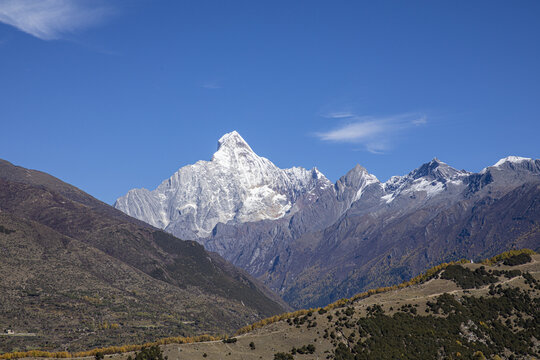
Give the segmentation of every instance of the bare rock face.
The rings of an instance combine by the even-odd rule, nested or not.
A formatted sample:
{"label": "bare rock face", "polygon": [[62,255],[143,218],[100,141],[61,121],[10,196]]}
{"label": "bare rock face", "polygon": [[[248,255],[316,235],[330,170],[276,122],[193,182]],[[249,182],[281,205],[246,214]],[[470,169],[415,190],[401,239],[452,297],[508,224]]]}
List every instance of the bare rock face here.
{"label": "bare rock face", "polygon": [[208,236],[218,223],[240,223],[279,219],[292,212],[296,200],[302,195],[312,190],[329,187],[331,183],[317,169],[307,170],[302,168],[280,169],[268,160],[255,154],[251,148],[237,132],[234,131],[223,136],[218,142],[218,149],[210,161],[201,161],[181,168],[170,178],[166,180],[154,190],[138,189],[132,190],[117,200],[114,206],[127,214],[186,239],[195,239]]}
{"label": "bare rock face", "polygon": [[[434,264],[463,257],[490,256],[514,246],[540,247],[540,217],[533,203],[538,190],[534,184],[540,183],[540,160],[510,156],[476,173],[458,170],[435,158],[403,176],[395,176],[383,183],[358,164],[334,184],[315,169],[309,171],[301,168],[279,169],[267,159],[257,156],[237,132],[223,135],[211,162],[201,161],[183,168],[153,191],[143,189],[133,190],[118,200],[115,206],[126,213],[181,237],[193,239],[262,280],[295,307],[318,306],[375,286],[384,286],[403,281]],[[532,209],[526,216],[519,215],[523,205]],[[513,228],[512,234],[501,223]],[[512,218],[525,219],[518,224]]]}

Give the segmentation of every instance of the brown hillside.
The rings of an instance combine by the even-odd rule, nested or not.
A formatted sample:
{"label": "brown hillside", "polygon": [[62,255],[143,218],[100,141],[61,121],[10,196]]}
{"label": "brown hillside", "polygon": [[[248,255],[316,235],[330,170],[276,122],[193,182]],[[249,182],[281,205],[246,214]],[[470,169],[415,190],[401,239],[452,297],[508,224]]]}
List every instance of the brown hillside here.
{"label": "brown hillside", "polygon": [[2,162],[0,168],[0,226],[7,231],[0,231],[1,262],[2,276],[0,283],[3,294],[0,326],[37,335],[0,339],[0,350],[7,351],[37,347],[57,350],[66,347],[72,350],[121,342],[146,341],[162,336],[199,334],[205,332],[228,332],[257,319],[281,312],[287,307],[279,299],[244,272],[227,263],[217,255],[206,252],[202,246],[192,241],[183,241],[131,218],[75,188],[43,173],[25,169]]}

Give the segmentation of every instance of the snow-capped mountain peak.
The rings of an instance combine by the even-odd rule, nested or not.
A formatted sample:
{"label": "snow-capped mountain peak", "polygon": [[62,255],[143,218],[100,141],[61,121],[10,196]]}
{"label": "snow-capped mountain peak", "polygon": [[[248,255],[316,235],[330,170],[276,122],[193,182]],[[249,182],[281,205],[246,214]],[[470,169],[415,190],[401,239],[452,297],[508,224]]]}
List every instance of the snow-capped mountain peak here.
{"label": "snow-capped mountain peak", "polygon": [[382,199],[387,203],[389,203],[402,194],[410,196],[415,193],[425,193],[426,200],[442,192],[450,186],[457,186],[462,187],[466,178],[470,173],[463,170],[458,170],[452,167],[436,158],[422,165],[405,176],[394,176],[384,183],[383,187],[386,193]]}
{"label": "snow-capped mountain peak", "polygon": [[436,158],[435,158],[429,162],[422,165],[418,168],[412,171],[409,175],[412,179],[427,178],[431,180],[438,180],[443,182],[468,174],[467,172],[458,170],[452,167]]}
{"label": "snow-capped mountain peak", "polygon": [[236,156],[255,155],[254,151],[238,132],[233,131],[222,136],[218,141],[217,151],[214,155],[214,158],[220,158],[225,157]]}
{"label": "snow-capped mountain peak", "polygon": [[503,158],[493,165],[493,167],[498,167],[506,163],[515,163],[513,164],[520,163],[526,161],[530,161],[534,160],[532,158],[528,158],[516,156],[509,156],[504,158]]}
{"label": "snow-capped mountain peak", "polygon": [[[383,184],[362,166],[357,165],[333,185],[316,167],[310,170],[299,167],[281,169],[264,157],[258,156],[238,132],[233,131],[222,136],[218,141],[218,147],[210,161],[201,161],[183,167],[159,185],[155,190],[133,189],[115,202],[115,207],[130,215],[185,239],[198,239],[211,237],[218,223],[234,226],[244,223],[282,219],[284,224],[290,220],[304,229],[307,219],[313,219],[319,225],[327,222],[321,220],[319,213],[326,211],[333,216],[339,217],[344,211],[366,209],[370,211],[383,211],[387,209],[420,207],[426,204],[443,203],[460,196],[474,194],[492,182],[511,185],[518,181],[537,180],[540,176],[540,160],[512,156],[502,159],[479,174],[473,174],[463,170],[458,170],[435,158],[403,176],[393,176]],[[315,209],[319,203],[325,204],[322,209]]]}
{"label": "snow-capped mountain peak", "polygon": [[234,131],[222,136],[218,142],[218,148],[210,161],[199,161],[192,165],[184,166],[154,190],[138,189],[131,190],[124,196],[117,200],[115,207],[132,216],[173,233],[183,239],[193,239],[208,236],[216,224],[232,222],[239,223],[281,218],[291,211],[296,200],[303,194],[317,188],[324,188],[330,185],[329,180],[316,169],[310,170],[297,167],[286,169],[280,169],[266,158],[258,156],[238,132]]}
{"label": "snow-capped mountain peak", "polygon": [[234,131],[224,134],[218,141],[218,151],[222,146],[229,147],[243,147],[247,148],[251,151],[253,151],[251,148],[243,138],[238,132],[234,130]]}
{"label": "snow-capped mountain peak", "polygon": [[[222,136],[218,141],[218,147],[212,158],[212,162],[218,162],[226,166],[251,166],[255,162],[265,162],[266,159],[257,156],[249,145],[241,136],[238,132],[234,131]],[[267,163],[262,166],[268,165]]]}
{"label": "snow-capped mountain peak", "polygon": [[499,172],[506,170],[518,170],[525,171],[525,173],[531,172],[536,174],[540,174],[540,160],[525,157],[515,156],[508,156],[497,161],[494,165],[486,167],[479,172],[479,174],[485,174],[489,173],[493,170]]}

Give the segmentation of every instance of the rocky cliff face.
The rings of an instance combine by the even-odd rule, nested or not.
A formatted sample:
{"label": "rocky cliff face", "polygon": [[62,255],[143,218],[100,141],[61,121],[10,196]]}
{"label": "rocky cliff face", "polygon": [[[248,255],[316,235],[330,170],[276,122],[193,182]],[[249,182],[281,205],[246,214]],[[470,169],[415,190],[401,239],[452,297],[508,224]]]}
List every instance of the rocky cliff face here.
{"label": "rocky cliff face", "polygon": [[[333,185],[315,169],[310,171],[297,168],[282,171],[266,159],[258,157],[238,134],[234,132],[223,137],[211,162],[201,162],[183,168],[154,191],[132,190],[115,205],[129,214],[159,226],[179,236],[188,235],[260,279],[295,306],[322,305],[343,296],[349,296],[368,287],[386,285],[401,281],[438,262],[463,257],[488,256],[515,246],[540,247],[539,229],[540,217],[533,203],[537,189],[534,185],[540,183],[540,161],[512,156],[505,158],[477,173],[455,169],[436,158],[403,176],[395,176],[383,183],[358,164]],[[178,209],[192,206],[206,216],[180,215]],[[518,214],[527,203],[531,210],[525,218]],[[155,224],[153,214],[164,214],[164,222]],[[528,219],[517,224],[511,223],[508,217]],[[142,193],[137,201],[129,202],[133,192]],[[500,225],[503,218],[505,224],[518,230],[512,232]],[[493,229],[497,229],[504,234],[493,240]],[[153,210],[138,213],[139,209],[147,209],[150,203]],[[179,174],[190,174],[178,182]],[[508,207],[500,206],[503,197]],[[517,190],[532,183],[531,188]]]}

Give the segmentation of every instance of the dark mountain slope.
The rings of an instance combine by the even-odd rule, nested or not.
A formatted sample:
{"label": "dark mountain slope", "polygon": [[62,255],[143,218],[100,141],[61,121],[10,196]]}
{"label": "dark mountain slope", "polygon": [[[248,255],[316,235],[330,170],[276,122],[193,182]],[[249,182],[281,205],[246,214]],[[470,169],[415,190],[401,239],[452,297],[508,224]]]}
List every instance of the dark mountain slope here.
{"label": "dark mountain slope", "polygon": [[96,249],[35,222],[14,217],[3,211],[0,215],[0,226],[7,231],[0,233],[0,250],[3,258],[0,264],[0,324],[19,333],[31,333],[37,336],[0,337],[1,350],[5,351],[35,347],[58,350],[66,348],[74,350],[97,346],[148,341],[159,337],[193,333],[201,330],[220,329],[224,323],[234,328],[235,323],[244,324],[239,315],[249,318],[252,313],[231,301],[206,293],[196,286],[187,286],[183,289],[155,279],[148,275]]}
{"label": "dark mountain slope", "polygon": [[[185,333],[215,330],[228,331],[254,319],[283,311],[285,306],[278,298],[244,272],[227,263],[216,254],[206,252],[201,245],[192,241],[183,241],[132,218],[95,199],[81,191],[46,174],[17,167],[3,161],[0,167],[0,213],[4,219],[11,219],[14,233],[1,234],[3,241],[24,232],[17,227],[40,226],[40,231],[24,237],[24,242],[30,243],[48,239],[41,247],[47,251],[47,245],[60,242],[77,243],[85,249],[105,255],[117,267],[125,268],[139,277],[145,277],[147,283],[160,284],[145,287],[147,296],[136,299],[142,306],[152,310],[152,316],[157,315],[171,304],[158,309],[154,307],[163,299],[176,293],[174,303],[178,312],[187,315],[180,321],[178,316],[173,316],[178,321],[195,322],[181,332]],[[73,271],[73,278],[81,278],[78,290],[91,292],[90,284],[84,282],[86,267],[68,271],[61,267],[63,262],[42,264],[49,270],[36,278],[44,288],[52,289],[50,274],[59,274],[58,291],[69,291],[61,286],[69,273]],[[7,271],[18,274],[29,253],[21,252],[20,256],[13,257]],[[100,286],[110,286],[107,272],[109,267],[99,266],[95,274],[102,274],[103,280]],[[100,257],[96,256],[86,259],[87,265],[95,268]],[[169,323],[162,332],[170,333],[172,329]],[[131,290],[119,286],[119,292]],[[197,312],[186,310],[194,307],[198,308]],[[122,303],[125,308],[130,309],[129,303]],[[18,284],[11,282],[6,288]],[[10,230],[9,225],[0,224]],[[50,251],[55,254],[54,246]],[[24,250],[28,245],[21,245]]]}
{"label": "dark mountain slope", "polygon": [[63,196],[71,200],[95,209],[99,209],[102,213],[115,218],[122,219],[129,222],[135,222],[147,226],[145,222],[139,222],[121,212],[116,211],[110,206],[96,199],[83,191],[48,174],[37,170],[32,170],[22,167],[14,165],[6,160],[0,159],[0,177],[5,180],[13,182],[26,184],[44,189]]}

